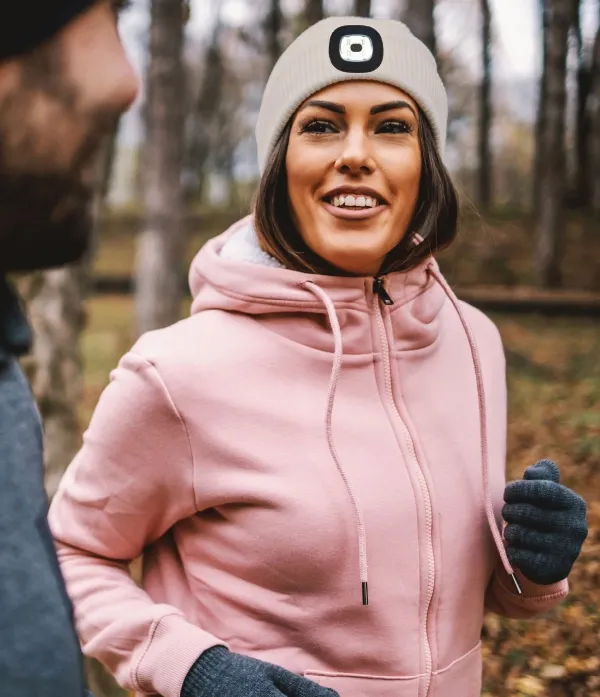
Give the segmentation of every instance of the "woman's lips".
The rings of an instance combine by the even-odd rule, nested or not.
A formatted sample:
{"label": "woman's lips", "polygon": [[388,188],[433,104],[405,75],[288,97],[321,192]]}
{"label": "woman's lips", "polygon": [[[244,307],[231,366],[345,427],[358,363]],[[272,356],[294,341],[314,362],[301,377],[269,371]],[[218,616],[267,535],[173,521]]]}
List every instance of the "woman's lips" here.
{"label": "woman's lips", "polygon": [[356,209],[346,208],[342,206],[336,206],[326,201],[322,201],[323,205],[330,214],[340,219],[347,220],[368,219],[373,218],[380,214],[387,206],[384,204],[379,204],[374,207],[365,207],[361,209]]}

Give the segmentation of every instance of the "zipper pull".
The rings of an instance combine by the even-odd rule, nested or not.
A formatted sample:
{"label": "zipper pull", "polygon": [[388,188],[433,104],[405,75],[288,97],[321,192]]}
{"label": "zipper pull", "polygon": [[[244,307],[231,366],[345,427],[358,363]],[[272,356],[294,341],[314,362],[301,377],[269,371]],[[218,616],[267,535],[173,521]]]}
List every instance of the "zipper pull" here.
{"label": "zipper pull", "polygon": [[394,304],[392,299],[385,289],[384,286],[384,282],[383,278],[379,277],[375,277],[373,285],[373,292],[376,293],[384,304],[389,306]]}

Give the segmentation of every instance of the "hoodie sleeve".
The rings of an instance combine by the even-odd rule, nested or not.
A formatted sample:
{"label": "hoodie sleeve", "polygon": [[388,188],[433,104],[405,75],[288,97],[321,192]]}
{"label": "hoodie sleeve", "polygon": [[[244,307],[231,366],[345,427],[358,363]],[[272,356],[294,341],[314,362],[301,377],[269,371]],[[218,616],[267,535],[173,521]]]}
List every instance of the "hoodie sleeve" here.
{"label": "hoodie sleeve", "polygon": [[490,612],[513,619],[529,619],[553,609],[557,605],[568,595],[569,589],[568,580],[545,586],[536,584],[526,579],[519,570],[515,568],[515,574],[523,594],[518,594],[512,578],[505,571],[500,560],[499,560],[486,594],[485,605],[486,612]]}
{"label": "hoodie sleeve", "polygon": [[83,446],[68,469],[50,509],[50,526],[58,548],[60,564],[75,610],[77,628],[84,652],[102,662],[115,676],[121,686],[128,690],[178,697],[186,674],[201,653],[212,646],[224,643],[186,620],[180,610],[168,605],[155,603],[131,578],[128,565],[150,544],[158,539],[177,522],[196,513],[193,479],[194,464],[186,427],[154,365],[134,351],[122,358],[100,400],[84,437]]}

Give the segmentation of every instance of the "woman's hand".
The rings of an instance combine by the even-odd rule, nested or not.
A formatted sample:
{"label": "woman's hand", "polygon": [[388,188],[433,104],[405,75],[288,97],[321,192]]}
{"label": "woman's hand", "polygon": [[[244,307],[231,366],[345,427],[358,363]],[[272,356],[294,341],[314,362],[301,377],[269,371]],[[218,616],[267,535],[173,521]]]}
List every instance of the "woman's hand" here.
{"label": "woman's hand", "polygon": [[502,513],[507,525],[503,534],[508,543],[507,552],[510,562],[521,571],[528,580],[541,585],[549,585],[567,578],[587,536],[586,505],[583,499],[573,491],[560,484],[560,472],[558,466],[550,460],[542,460],[526,469],[523,480],[509,483],[506,487],[504,497],[505,503]]}
{"label": "woman's hand", "polygon": [[222,646],[215,646],[202,654],[192,668],[185,679],[180,697],[283,697],[340,697],[336,692],[288,671],[280,667],[231,652]]}

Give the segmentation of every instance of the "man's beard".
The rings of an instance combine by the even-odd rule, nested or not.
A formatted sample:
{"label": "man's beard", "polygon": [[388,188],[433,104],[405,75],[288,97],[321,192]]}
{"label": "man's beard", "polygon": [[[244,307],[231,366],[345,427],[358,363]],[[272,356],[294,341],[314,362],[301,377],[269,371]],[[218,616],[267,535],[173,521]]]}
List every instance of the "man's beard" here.
{"label": "man's beard", "polygon": [[[96,177],[83,176],[92,173],[103,142],[116,127],[119,115],[115,110],[98,106],[93,113],[79,108],[77,88],[69,83],[62,61],[60,47],[50,44],[24,59],[20,84],[0,101],[0,273],[10,271],[29,271],[56,267],[82,259],[89,247],[92,233],[92,206]],[[41,103],[48,109],[43,123],[33,117]],[[71,134],[80,133],[81,140],[78,144],[66,142]],[[70,151],[70,156],[66,161],[62,154]]]}
{"label": "man's beard", "polygon": [[84,181],[82,170],[93,165],[93,160],[99,149],[106,130],[95,130],[81,151],[80,156],[68,172],[35,174],[29,173],[13,173],[3,170],[0,156],[0,271],[29,271],[56,267],[79,260],[87,253],[90,244],[92,229],[92,204],[95,186],[88,179]]}

